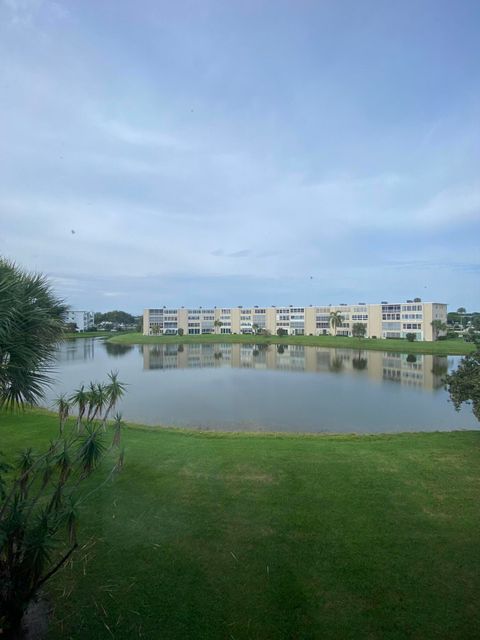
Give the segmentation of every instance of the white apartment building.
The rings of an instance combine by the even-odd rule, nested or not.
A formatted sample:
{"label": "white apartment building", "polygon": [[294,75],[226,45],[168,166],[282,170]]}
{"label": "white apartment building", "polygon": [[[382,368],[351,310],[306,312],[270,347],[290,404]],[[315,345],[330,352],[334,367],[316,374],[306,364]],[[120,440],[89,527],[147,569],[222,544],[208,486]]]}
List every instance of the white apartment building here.
{"label": "white apartment building", "polygon": [[72,323],[76,325],[76,329],[79,333],[87,330],[94,326],[94,311],[74,310],[69,310],[66,315],[65,321],[66,325]]}
{"label": "white apartment building", "polygon": [[[321,306],[243,307],[223,308],[219,307],[190,309],[186,308],[159,308],[145,309],[143,319],[143,335],[174,335],[180,332],[186,335],[213,334],[251,334],[263,329],[276,336],[280,328],[290,335],[328,335],[351,336],[354,323],[361,323],[365,325],[366,337],[386,338],[405,338],[408,333],[414,333],[417,340],[435,341],[440,335],[432,326],[432,321],[438,320],[446,324],[447,316],[447,305],[443,303],[423,302],[418,298],[394,303],[385,302],[370,304],[364,303]],[[331,320],[334,311],[341,315],[341,325],[333,328]]]}

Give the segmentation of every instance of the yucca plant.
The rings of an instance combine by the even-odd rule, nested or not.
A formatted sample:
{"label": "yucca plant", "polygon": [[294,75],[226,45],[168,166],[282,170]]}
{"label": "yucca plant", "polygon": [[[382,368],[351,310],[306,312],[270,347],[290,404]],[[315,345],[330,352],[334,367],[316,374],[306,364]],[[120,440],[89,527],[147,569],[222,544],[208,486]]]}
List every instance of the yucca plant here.
{"label": "yucca plant", "polygon": [[[90,419],[84,417],[81,422],[83,428],[79,432],[74,421],[67,421],[64,407],[61,416],[63,423],[60,437],[51,443],[46,452],[37,455],[30,447],[22,452],[12,466],[0,460],[0,631],[8,637],[18,637],[23,615],[29,603],[48,580],[63,567],[77,547],[77,532],[78,506],[102,485],[96,484],[86,495],[82,490],[82,483],[94,473],[108,456],[111,460],[110,470],[102,484],[108,481],[114,473],[120,471],[124,462],[124,450],[119,451],[117,459],[111,457],[113,448],[120,448],[123,423],[121,413],[114,416],[112,445],[107,447],[103,416],[98,406],[92,409]],[[69,408],[75,403],[68,403]]]}
{"label": "yucca plant", "polygon": [[65,393],[63,393],[54,401],[57,408],[59,420],[59,432],[62,436],[65,424],[65,423],[69,415],[70,407],[70,402]]}

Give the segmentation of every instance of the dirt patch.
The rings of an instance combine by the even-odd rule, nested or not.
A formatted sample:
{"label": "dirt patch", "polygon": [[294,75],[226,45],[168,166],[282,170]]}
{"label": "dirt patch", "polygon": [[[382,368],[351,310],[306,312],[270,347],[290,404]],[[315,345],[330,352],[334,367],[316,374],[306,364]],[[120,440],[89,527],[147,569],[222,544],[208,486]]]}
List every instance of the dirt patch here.
{"label": "dirt patch", "polygon": [[46,600],[42,598],[36,600],[31,602],[24,615],[22,623],[24,636],[23,636],[25,640],[42,640],[47,637],[49,618],[51,610],[50,606]]}

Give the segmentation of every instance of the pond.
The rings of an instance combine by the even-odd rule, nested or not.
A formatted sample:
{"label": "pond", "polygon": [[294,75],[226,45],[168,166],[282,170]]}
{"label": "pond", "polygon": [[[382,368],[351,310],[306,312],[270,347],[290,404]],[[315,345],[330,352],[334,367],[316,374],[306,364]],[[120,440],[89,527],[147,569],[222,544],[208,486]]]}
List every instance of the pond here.
{"label": "pond", "polygon": [[477,429],[478,425],[469,406],[456,413],[442,384],[443,376],[458,365],[460,357],[416,355],[290,345],[205,344],[123,345],[110,343],[100,338],[67,341],[58,348],[55,386],[48,393],[46,407],[62,391],[70,393],[82,383],[105,380],[109,370],[118,370],[120,379],[128,384],[128,390],[120,408],[125,419],[145,424],[223,430],[295,432],[366,433],[463,429]]}

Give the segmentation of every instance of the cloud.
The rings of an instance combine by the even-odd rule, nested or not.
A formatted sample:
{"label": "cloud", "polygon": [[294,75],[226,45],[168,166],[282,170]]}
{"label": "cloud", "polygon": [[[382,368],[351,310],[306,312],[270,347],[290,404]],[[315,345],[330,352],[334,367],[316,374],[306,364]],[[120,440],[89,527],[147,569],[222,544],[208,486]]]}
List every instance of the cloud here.
{"label": "cloud", "polygon": [[[209,10],[188,19],[176,5],[165,11],[147,0],[141,14],[122,0],[113,14],[100,4],[68,3],[69,19],[62,21],[52,1],[9,0],[1,5],[0,36],[0,135],[5,153],[0,156],[0,251],[28,267],[54,274],[57,289],[84,307],[106,304],[113,293],[121,306],[161,298],[184,303],[221,300],[235,304],[298,302],[355,297],[373,300],[415,288],[421,271],[422,287],[437,288],[440,297],[478,297],[477,274],[480,200],[477,108],[479,92],[470,79],[479,40],[465,21],[455,32],[460,45],[449,51],[437,47],[438,27],[454,10],[443,8],[431,29],[425,30],[409,18],[408,25],[422,35],[406,56],[395,57],[394,74],[390,72],[392,42],[378,34],[367,38],[361,24],[340,22],[329,29],[330,12],[320,7],[301,10],[263,5],[254,19],[242,7],[230,5],[220,18]],[[430,64],[413,64],[424,48],[434,47],[441,75],[436,86]],[[267,34],[269,56],[258,56]],[[461,47],[469,41],[469,56]]]}
{"label": "cloud", "polygon": [[245,249],[237,251],[227,254],[229,258],[242,258],[251,256],[252,252],[248,249]]}

